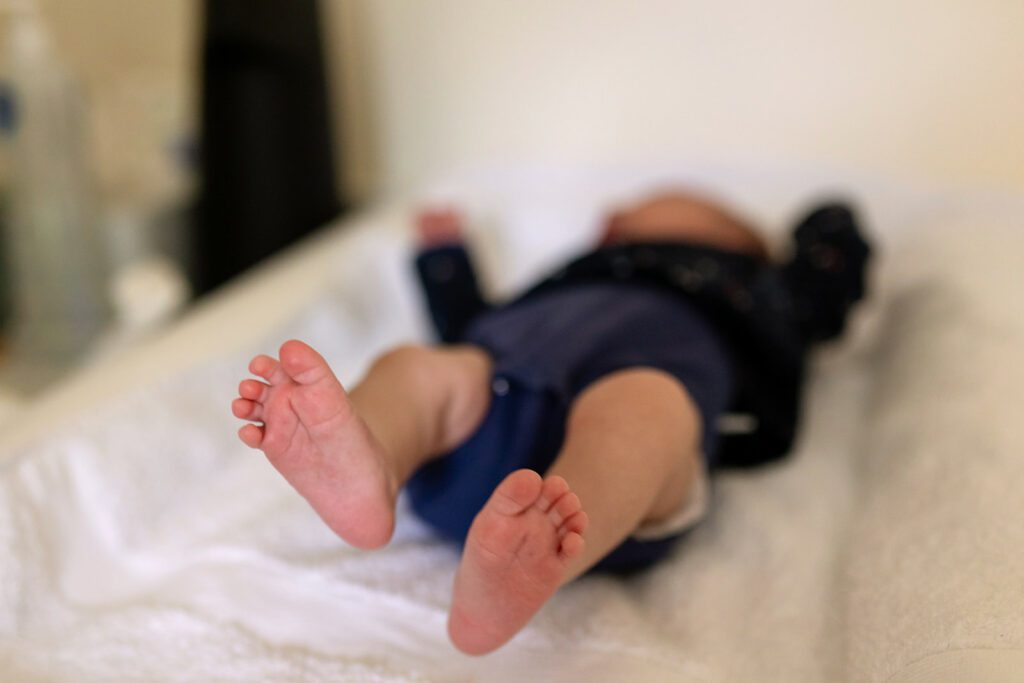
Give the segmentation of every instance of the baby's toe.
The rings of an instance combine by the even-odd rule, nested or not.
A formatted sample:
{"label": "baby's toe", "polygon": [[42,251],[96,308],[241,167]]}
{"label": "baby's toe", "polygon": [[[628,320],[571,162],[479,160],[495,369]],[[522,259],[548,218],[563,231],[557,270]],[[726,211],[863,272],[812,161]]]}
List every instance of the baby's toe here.
{"label": "baby's toe", "polygon": [[251,400],[243,398],[236,398],[232,403],[232,411],[236,418],[260,421],[263,419],[263,406]]}
{"label": "baby's toe", "polygon": [[548,512],[556,502],[564,496],[569,490],[569,485],[563,477],[557,475],[553,475],[545,478],[538,506],[544,512]]}
{"label": "baby's toe", "polygon": [[287,380],[288,376],[283,370],[279,362],[269,356],[261,354],[253,358],[249,365],[249,371],[273,384],[277,384]]}
{"label": "baby's toe", "polygon": [[586,530],[589,523],[589,519],[587,515],[583,510],[579,510],[564,520],[559,528],[559,533],[565,535],[572,533],[583,535]]}
{"label": "baby's toe", "polygon": [[571,492],[567,492],[554,502],[547,514],[556,528],[560,526],[570,517],[581,510],[581,504],[577,495]]}
{"label": "baby's toe", "polygon": [[541,477],[537,472],[527,469],[520,469],[508,475],[495,490],[490,502],[493,509],[501,514],[510,516],[518,514],[537,501],[542,485]]}
{"label": "baby's toe", "polygon": [[330,369],[323,357],[310,346],[298,340],[289,340],[282,345],[279,351],[282,367],[291,379],[301,384],[308,385],[332,376]]}
{"label": "baby's toe", "polygon": [[264,429],[254,424],[246,424],[238,430],[238,436],[245,444],[251,448],[258,448],[262,443],[264,436]]}
{"label": "baby's toe", "polygon": [[246,379],[239,383],[238,393],[241,397],[249,400],[261,403],[265,402],[266,394],[270,387],[266,384],[256,380]]}
{"label": "baby's toe", "polygon": [[569,532],[561,541],[559,552],[564,561],[570,561],[581,555],[583,551],[585,543],[581,534],[574,532]]}

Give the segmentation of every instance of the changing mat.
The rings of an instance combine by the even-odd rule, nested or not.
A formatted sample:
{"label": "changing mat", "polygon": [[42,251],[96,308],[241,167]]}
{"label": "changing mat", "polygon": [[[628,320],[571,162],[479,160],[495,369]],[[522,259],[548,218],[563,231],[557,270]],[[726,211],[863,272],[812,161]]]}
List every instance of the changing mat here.
{"label": "changing mat", "polygon": [[[458,552],[437,539],[401,505],[394,541],[382,551],[359,552],[334,537],[261,456],[238,443],[228,407],[250,356],[297,336],[319,348],[346,384],[358,379],[373,355],[392,343],[425,338],[426,327],[408,264],[410,254],[403,211],[382,211],[320,240],[286,267],[257,274],[180,326],[177,334],[208,345],[191,359],[162,360],[158,343],[139,361],[111,361],[59,397],[35,406],[34,425],[5,448],[0,465],[0,675],[2,681],[577,681],[884,681],[935,653],[979,648],[1024,649],[1021,513],[1024,468],[1013,398],[1024,382],[1019,355],[1024,338],[1019,272],[1024,202],[1014,197],[958,197],[861,178],[795,171],[619,169],[613,171],[504,172],[456,179],[429,194],[465,202],[476,227],[472,236],[495,294],[520,286],[591,237],[597,216],[610,201],[649,186],[683,182],[720,190],[752,217],[781,230],[816,192],[839,185],[857,200],[882,246],[873,299],[844,343],[824,349],[814,359],[801,438],[791,458],[777,465],[716,477],[711,514],[666,563],[634,578],[588,577],[566,587],[504,649],[480,659],[458,654],[446,639],[444,624]],[[290,286],[314,257],[334,266],[295,298],[289,319],[268,327],[244,290]],[[932,230],[940,223],[975,229],[970,259],[958,247],[962,233]],[[923,238],[941,245],[925,253],[907,246]],[[103,398],[72,409],[72,396]],[[169,377],[151,370],[165,364]]]}

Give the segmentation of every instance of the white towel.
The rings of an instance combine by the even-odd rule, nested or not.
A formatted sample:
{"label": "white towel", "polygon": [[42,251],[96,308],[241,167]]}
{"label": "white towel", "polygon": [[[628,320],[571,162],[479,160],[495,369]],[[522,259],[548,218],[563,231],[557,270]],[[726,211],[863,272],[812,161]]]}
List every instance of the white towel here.
{"label": "white towel", "polygon": [[[1020,306],[1020,285],[1009,268],[1022,245],[978,244],[969,268],[988,268],[985,255],[995,253],[1000,266],[969,286],[943,270],[959,260],[935,258],[942,275],[933,283],[925,270],[896,277],[894,248],[883,262],[882,292],[847,342],[817,355],[807,397],[807,417],[797,449],[788,461],[758,470],[725,474],[715,479],[711,514],[667,562],[636,578],[588,577],[563,589],[519,636],[495,654],[474,660],[454,652],[443,628],[457,554],[402,508],[394,542],[377,553],[354,550],[335,538],[259,454],[238,444],[228,406],[251,353],[272,351],[286,337],[303,337],[322,350],[345,382],[353,382],[375,352],[395,341],[422,336],[424,329],[402,246],[369,231],[360,252],[342,253],[337,276],[288,323],[260,341],[88,409],[0,461],[0,681],[33,681],[497,681],[878,681],[936,650],[959,647],[1020,647],[1020,423],[1010,399],[1020,393],[1019,325],[1007,323],[1005,306]],[[949,201],[936,194],[891,191],[881,183],[854,184],[867,199],[866,214],[874,225],[895,225],[907,232],[948,216]],[[804,176],[709,174],[706,185],[743,188],[737,201],[766,220],[793,210]],[[544,234],[506,225],[495,287],[499,292],[529,278]],[[566,221],[551,246],[567,250],[594,226]],[[568,214],[553,202],[523,211],[558,224]],[[996,305],[988,297],[1001,286],[1012,299]],[[967,203],[968,213],[982,227],[990,219]],[[577,189],[578,207],[591,196]]]}

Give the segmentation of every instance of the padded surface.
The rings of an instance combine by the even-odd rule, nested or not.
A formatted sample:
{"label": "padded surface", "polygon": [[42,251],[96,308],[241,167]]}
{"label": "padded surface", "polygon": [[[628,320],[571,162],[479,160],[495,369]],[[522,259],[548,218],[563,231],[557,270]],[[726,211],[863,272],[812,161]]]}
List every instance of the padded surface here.
{"label": "padded surface", "polygon": [[[825,349],[815,360],[803,435],[791,459],[779,465],[717,478],[711,516],[666,564],[630,580],[594,576],[565,588],[507,648],[482,659],[463,658],[446,642],[444,620],[457,555],[402,509],[394,542],[381,552],[362,553],[336,540],[261,456],[238,444],[228,406],[249,356],[300,336],[322,349],[345,383],[356,380],[377,350],[426,332],[407,264],[403,212],[389,209],[292,252],[133,355],[100,363],[34,406],[2,450],[0,476],[0,679],[21,681],[482,680],[621,681],[884,681],[936,651],[992,647],[1021,649],[1020,587],[1020,428],[1010,413],[1019,383],[1019,281],[1007,264],[1019,263],[1021,200],[896,187],[879,179],[832,176],[819,170],[663,169],[640,176],[622,169],[578,175],[530,171],[454,180],[432,193],[464,198],[476,219],[474,237],[496,292],[508,291],[590,237],[599,208],[616,196],[676,178],[720,189],[778,233],[815,188],[838,184],[862,201],[865,217],[883,245],[876,296],[844,343]],[[939,231],[942,224],[973,226],[968,247],[960,230]],[[928,254],[906,246],[937,235]]]}

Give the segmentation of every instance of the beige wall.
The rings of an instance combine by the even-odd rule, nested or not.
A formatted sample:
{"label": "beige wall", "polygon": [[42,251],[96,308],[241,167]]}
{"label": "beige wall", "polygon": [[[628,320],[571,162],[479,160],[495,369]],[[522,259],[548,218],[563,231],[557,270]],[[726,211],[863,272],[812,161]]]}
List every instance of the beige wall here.
{"label": "beige wall", "polygon": [[[506,160],[592,161],[657,156],[813,160],[935,180],[1024,187],[1024,4],[1018,0],[775,0],[719,0],[324,0],[335,99],[342,105],[336,126],[348,149],[342,177],[359,191],[407,190],[454,166]],[[161,182],[167,137],[191,127],[197,1],[189,0],[40,0],[63,52],[82,75],[94,104],[97,151],[105,190],[116,193]]]}
{"label": "beige wall", "polygon": [[937,180],[1024,186],[1024,1],[1001,0],[595,0],[350,0],[364,12],[381,179],[403,188],[451,165],[490,159],[551,159],[577,161],[644,156],[681,156],[806,159]]}

